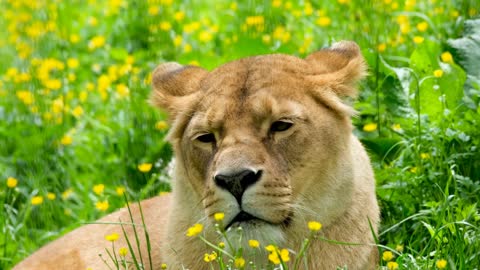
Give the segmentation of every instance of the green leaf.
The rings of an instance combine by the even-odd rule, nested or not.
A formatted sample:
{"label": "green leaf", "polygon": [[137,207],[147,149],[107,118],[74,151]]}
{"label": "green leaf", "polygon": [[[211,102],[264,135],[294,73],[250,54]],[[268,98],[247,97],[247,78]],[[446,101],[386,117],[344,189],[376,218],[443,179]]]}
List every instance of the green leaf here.
{"label": "green leaf", "polygon": [[118,61],[122,61],[126,59],[128,55],[128,52],[123,48],[113,48],[110,50],[110,54],[112,58]]}
{"label": "green leaf", "polygon": [[480,18],[475,20],[466,20],[465,25],[464,33],[463,37],[456,39],[449,39],[448,42],[449,45],[456,49],[456,52],[459,57],[459,61],[463,66],[466,70],[469,75],[474,77],[478,80],[480,80]]}
{"label": "green leaf", "polygon": [[480,56],[480,19],[468,20],[465,23],[464,36],[457,39],[449,39],[448,44],[454,48],[454,54],[459,63],[464,67],[467,73],[467,80],[465,86],[465,88],[467,95],[475,95],[478,97],[473,97],[468,96],[467,103],[472,109],[478,107],[478,101],[480,98]]}
{"label": "green leaf", "polygon": [[[418,82],[414,81],[410,88],[410,92],[414,98],[410,100],[412,106],[420,113],[429,115],[432,120],[441,120],[445,108],[453,110],[458,106],[463,96],[463,87],[466,79],[466,75],[462,68],[453,63],[448,64],[440,62],[439,56],[442,52],[440,45],[431,41],[425,41],[415,49],[410,58],[410,66],[417,76]],[[433,76],[434,71],[438,69],[442,69],[444,73],[442,77],[438,78]],[[418,87],[419,96],[416,97]],[[419,107],[417,107],[417,98],[419,103]]]}
{"label": "green leaf", "polygon": [[400,139],[390,138],[376,138],[372,139],[362,139],[361,141],[370,152],[376,154],[380,160],[383,160],[387,162],[390,162],[396,158],[398,153],[401,148]]}

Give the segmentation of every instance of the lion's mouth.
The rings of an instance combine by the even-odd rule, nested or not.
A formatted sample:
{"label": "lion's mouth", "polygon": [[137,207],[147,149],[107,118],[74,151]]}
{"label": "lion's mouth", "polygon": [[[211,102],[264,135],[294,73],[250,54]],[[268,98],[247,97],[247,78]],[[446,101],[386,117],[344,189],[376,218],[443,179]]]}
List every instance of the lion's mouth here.
{"label": "lion's mouth", "polygon": [[282,222],[278,224],[275,224],[271,222],[257,217],[246,212],[242,210],[235,216],[225,228],[225,230],[233,226],[234,225],[239,225],[242,223],[248,223],[252,224],[260,222],[277,225],[282,225],[286,227],[288,227],[291,222],[293,214],[292,213]]}
{"label": "lion's mouth", "polygon": [[246,222],[261,221],[267,222],[248,213],[244,211],[240,211],[225,228],[226,229],[230,228],[230,227],[236,223]]}

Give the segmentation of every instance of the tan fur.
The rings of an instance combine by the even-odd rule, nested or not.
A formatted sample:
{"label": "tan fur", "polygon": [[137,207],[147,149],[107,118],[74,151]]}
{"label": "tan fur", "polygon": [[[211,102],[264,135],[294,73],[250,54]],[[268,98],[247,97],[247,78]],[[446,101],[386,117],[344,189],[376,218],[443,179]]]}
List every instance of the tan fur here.
{"label": "tan fur", "polygon": [[[209,269],[202,256],[211,250],[199,239],[186,237],[184,232],[195,223],[205,224],[205,237],[215,244],[222,240],[213,231],[213,215],[217,212],[225,213],[224,224],[228,224],[242,209],[260,219],[252,222],[241,222],[245,240],[256,238],[265,246],[272,240],[280,246],[298,251],[303,240],[308,233],[307,222],[313,220],[320,221],[323,225],[320,235],[329,240],[362,244],[353,246],[328,243],[318,240],[313,242],[308,252],[308,269],[334,269],[338,266],[346,266],[350,269],[374,269],[377,261],[377,253],[369,223],[376,234],[379,221],[379,210],[375,196],[374,179],[368,156],[359,141],[352,135],[350,117],[353,111],[341,98],[356,96],[355,84],[365,75],[365,64],[357,45],[352,42],[341,42],[315,53],[304,59],[279,54],[246,58],[226,64],[210,72],[197,67],[184,67],[175,63],[162,64],[154,71],[152,103],[170,112],[172,127],[168,137],[176,152],[176,165],[172,197],[155,198],[143,203],[147,224],[154,247],[154,269],[164,262],[172,269]],[[105,247],[104,234],[119,228],[111,225],[87,225],[46,246],[14,269],[45,269],[71,262],[78,270],[90,266],[94,269],[105,269],[95,256]],[[212,178],[218,173],[244,168],[263,171],[260,180],[246,189],[239,204],[232,194],[216,185]],[[272,122],[286,119],[294,124],[290,129],[280,132],[269,132]],[[205,133],[214,133],[215,143],[203,143],[196,139]],[[120,216],[126,221],[125,209],[102,220],[116,220]]]}

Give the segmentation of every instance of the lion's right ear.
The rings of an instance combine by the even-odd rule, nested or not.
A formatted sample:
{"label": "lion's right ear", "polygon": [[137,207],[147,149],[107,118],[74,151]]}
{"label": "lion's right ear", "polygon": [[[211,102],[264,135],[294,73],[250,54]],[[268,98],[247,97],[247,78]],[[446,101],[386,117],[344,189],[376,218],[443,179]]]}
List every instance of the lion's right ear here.
{"label": "lion's right ear", "polygon": [[150,97],[150,103],[160,108],[165,110],[169,113],[171,118],[174,118],[177,113],[189,105],[189,103],[196,98],[199,88],[200,81],[209,72],[202,68],[194,66],[183,66],[174,62],[167,62],[156,67],[152,74],[152,84],[153,90]]}

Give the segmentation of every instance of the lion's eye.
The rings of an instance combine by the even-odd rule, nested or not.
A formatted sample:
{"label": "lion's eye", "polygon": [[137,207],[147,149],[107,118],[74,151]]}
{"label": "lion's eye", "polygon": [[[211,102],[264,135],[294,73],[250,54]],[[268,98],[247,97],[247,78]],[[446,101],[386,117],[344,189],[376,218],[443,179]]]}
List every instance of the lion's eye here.
{"label": "lion's eye", "polygon": [[215,137],[213,133],[209,133],[201,135],[196,138],[197,140],[203,143],[214,143],[215,141]]}
{"label": "lion's eye", "polygon": [[293,125],[293,123],[284,121],[277,121],[273,122],[270,128],[270,132],[280,132],[285,131],[292,127]]}

